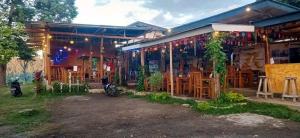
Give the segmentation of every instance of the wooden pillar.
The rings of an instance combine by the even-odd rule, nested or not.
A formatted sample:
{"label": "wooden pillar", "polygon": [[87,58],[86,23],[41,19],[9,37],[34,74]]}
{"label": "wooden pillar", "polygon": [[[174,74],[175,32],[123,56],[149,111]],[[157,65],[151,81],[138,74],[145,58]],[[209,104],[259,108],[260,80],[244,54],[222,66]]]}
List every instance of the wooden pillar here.
{"label": "wooden pillar", "polygon": [[118,64],[118,66],[119,70],[118,68],[119,80],[119,84],[121,87],[122,83],[122,62],[124,62],[123,58],[122,57],[122,53],[119,57]]}
{"label": "wooden pillar", "polygon": [[51,79],[51,58],[50,60],[51,48],[50,39],[51,39],[50,35],[47,30],[45,37],[46,35],[45,39],[45,43],[44,48],[45,48],[44,63],[45,63],[44,68],[45,73],[47,81],[48,81],[48,85],[50,85],[52,80]]}
{"label": "wooden pillar", "polygon": [[141,50],[141,65],[142,69],[144,69],[145,63],[145,52],[143,48]]}
{"label": "wooden pillar", "polygon": [[104,41],[103,43],[104,39],[102,36],[100,46],[100,79],[103,78],[104,73],[103,64],[104,64],[103,60],[104,60],[103,56],[104,50],[103,52],[104,46],[103,45]]}
{"label": "wooden pillar", "polygon": [[171,96],[174,96],[174,87],[173,72],[173,49],[172,42],[169,42],[169,46],[170,50],[169,48],[170,52],[170,74],[171,88]]}
{"label": "wooden pillar", "polygon": [[92,62],[92,56],[93,58],[92,52],[93,54],[92,49],[92,45],[90,45],[89,56],[89,74],[88,72],[90,80],[94,79],[93,78],[93,74],[92,65],[93,67]]}
{"label": "wooden pillar", "polygon": [[264,37],[265,43],[265,64],[270,64],[270,49],[268,36],[266,36]]}
{"label": "wooden pillar", "polygon": [[197,48],[196,37],[194,37],[193,40],[194,52],[194,56],[197,56],[197,52],[196,54]]}

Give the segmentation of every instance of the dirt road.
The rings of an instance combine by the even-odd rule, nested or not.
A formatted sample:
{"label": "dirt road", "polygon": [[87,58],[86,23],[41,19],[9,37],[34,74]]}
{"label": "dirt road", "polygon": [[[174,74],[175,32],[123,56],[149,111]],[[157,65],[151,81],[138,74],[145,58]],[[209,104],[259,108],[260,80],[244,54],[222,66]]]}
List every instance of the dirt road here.
{"label": "dirt road", "polygon": [[257,122],[253,125],[257,119],[252,117],[253,121],[247,121],[235,122],[235,118],[226,119],[226,117],[222,117],[203,115],[199,113],[195,112],[188,108],[178,105],[165,105],[152,103],[139,99],[130,99],[125,96],[114,98],[107,97],[97,94],[92,94],[94,95],[69,97],[58,103],[51,105],[52,118],[50,122],[57,127],[48,128],[47,131],[37,136],[44,137],[181,137],[223,137],[300,137],[300,123],[283,120],[273,119],[262,122]]}

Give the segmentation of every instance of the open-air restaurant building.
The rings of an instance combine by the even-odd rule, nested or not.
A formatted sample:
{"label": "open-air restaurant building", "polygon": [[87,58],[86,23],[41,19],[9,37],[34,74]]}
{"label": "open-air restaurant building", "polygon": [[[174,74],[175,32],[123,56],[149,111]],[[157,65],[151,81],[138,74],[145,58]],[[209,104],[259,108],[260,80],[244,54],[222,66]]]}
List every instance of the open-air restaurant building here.
{"label": "open-air restaurant building", "polygon": [[[168,29],[140,22],[137,22],[127,26],[115,26],[68,24],[43,23],[39,22],[27,24],[27,31],[31,37],[28,42],[34,47],[44,49],[44,70],[46,79],[49,85],[54,81],[58,81],[66,83],[84,82],[99,83],[104,74],[108,74],[112,81],[116,75],[120,84],[131,86],[136,85],[139,67],[144,68],[147,75],[158,71],[163,74],[163,83],[160,88],[164,91],[169,91],[172,95],[183,96],[189,96],[197,98],[214,98],[214,78],[212,66],[204,56],[208,40],[215,35],[222,34],[229,35],[222,42],[222,46],[227,58],[226,63],[227,70],[223,87],[225,89],[245,90],[249,89],[257,90],[260,86],[263,90],[256,93],[265,96],[275,93],[281,94],[285,97],[297,97],[300,89],[300,70],[300,9],[293,6],[270,0],[259,1],[213,16],[172,28]],[[151,90],[146,78],[145,85],[146,90]]]}

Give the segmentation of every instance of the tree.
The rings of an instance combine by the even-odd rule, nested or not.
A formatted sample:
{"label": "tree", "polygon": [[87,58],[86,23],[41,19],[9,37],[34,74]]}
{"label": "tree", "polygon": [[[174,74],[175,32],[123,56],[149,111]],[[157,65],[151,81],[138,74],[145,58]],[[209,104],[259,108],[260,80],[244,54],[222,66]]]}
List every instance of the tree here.
{"label": "tree", "polygon": [[225,35],[215,32],[207,44],[205,53],[205,57],[209,59],[209,61],[211,61],[213,65],[213,72],[215,88],[214,88],[216,96],[218,97],[220,94],[221,88],[221,84],[223,84],[225,80],[226,68],[226,54],[223,52],[222,41]]}
{"label": "tree", "polygon": [[36,11],[36,15],[38,16],[38,20],[44,21],[55,22],[71,22],[77,15],[78,14],[77,9],[75,6],[75,0],[35,0],[34,5],[34,7]]}
{"label": "tree", "polygon": [[0,85],[4,85],[6,76],[6,68],[7,64],[13,56],[17,56],[19,53],[20,58],[25,60],[25,64],[29,60],[28,55],[33,55],[29,52],[33,52],[28,49],[24,49],[26,46],[25,40],[26,34],[25,36],[24,28],[20,23],[24,24],[24,23],[32,21],[62,22],[71,22],[72,19],[76,17],[78,13],[75,4],[75,0],[0,0],[0,16],[1,26],[0,37],[1,35],[0,54]]}
{"label": "tree", "polygon": [[289,4],[293,6],[299,7],[300,9],[300,0],[276,0],[283,3]]}
{"label": "tree", "polygon": [[20,41],[24,36],[24,29],[22,25],[18,24],[17,25],[12,27],[7,25],[1,21],[0,22],[0,86],[3,85],[5,85],[6,81],[6,70],[7,64],[11,59],[13,57],[17,55],[18,55],[18,41]]}
{"label": "tree", "polygon": [[[21,64],[23,74],[25,83],[27,80],[26,71],[27,73],[28,63],[29,65],[30,61],[33,61],[36,54],[35,53],[33,49],[28,47],[24,44],[20,44],[22,45],[19,45],[18,55],[20,60],[22,61]],[[22,42],[24,42],[23,40]]]}

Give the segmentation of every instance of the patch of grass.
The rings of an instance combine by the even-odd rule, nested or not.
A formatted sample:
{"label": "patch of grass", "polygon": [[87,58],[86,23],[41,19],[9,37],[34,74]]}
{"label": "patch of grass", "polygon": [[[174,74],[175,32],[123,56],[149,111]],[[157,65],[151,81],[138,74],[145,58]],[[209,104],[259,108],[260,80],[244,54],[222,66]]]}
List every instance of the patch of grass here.
{"label": "patch of grass", "polygon": [[269,116],[276,118],[285,119],[287,119],[300,122],[300,112],[291,109],[285,106],[281,105],[277,105],[266,103],[261,103],[246,101],[243,97],[242,95],[230,93],[226,93],[222,95],[221,94],[220,98],[206,102],[200,103],[193,107],[196,111],[208,114],[215,115],[222,115],[240,113],[247,113],[245,112]]}
{"label": "patch of grass", "polygon": [[[57,101],[64,98],[65,96],[76,95],[82,95],[87,93],[83,92],[85,93],[58,93],[44,92],[39,95],[36,95],[34,91],[34,85],[30,84],[22,86],[22,88],[23,96],[19,97],[12,97],[10,93],[9,88],[5,87],[0,87],[0,124],[6,125],[10,125],[15,126],[16,133],[17,132],[23,132],[32,130],[33,128],[38,126],[48,121],[50,116],[50,114],[48,110],[47,111],[47,106],[49,103]],[[29,113],[21,113],[19,112],[25,109],[32,109],[33,111]]]}
{"label": "patch of grass", "polygon": [[193,107],[191,108],[194,110],[201,113],[213,115],[223,115],[241,113],[252,113],[269,116],[276,118],[283,119],[287,119],[295,121],[300,122],[300,112],[291,109],[285,106],[266,103],[260,103],[247,101],[242,95],[229,92],[231,93],[225,93],[221,95],[218,99],[205,102],[201,102],[197,103],[196,101],[192,100],[185,100],[171,97],[169,94],[165,93],[153,93],[149,95],[143,96],[136,96],[132,94],[129,95],[129,97],[134,98],[142,98],[152,102],[164,104],[188,104]]}

